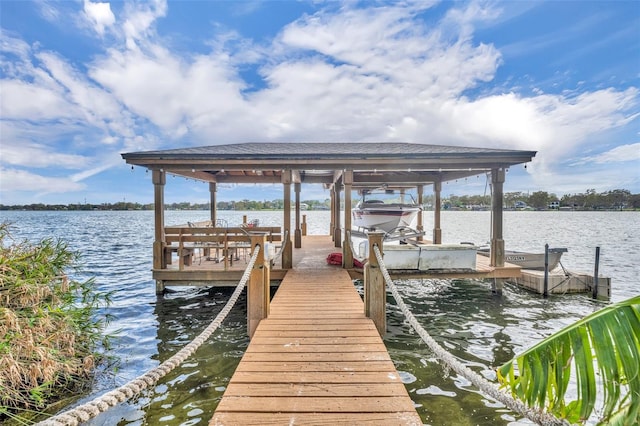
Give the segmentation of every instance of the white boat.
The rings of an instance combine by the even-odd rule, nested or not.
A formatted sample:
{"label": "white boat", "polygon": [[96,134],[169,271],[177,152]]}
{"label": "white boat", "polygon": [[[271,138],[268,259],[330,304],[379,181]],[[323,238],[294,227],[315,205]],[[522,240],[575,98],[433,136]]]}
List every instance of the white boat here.
{"label": "white boat", "polygon": [[[544,252],[540,253],[534,253],[515,251],[505,250],[505,262],[519,266],[524,269],[541,270],[545,270],[545,256]],[[563,253],[569,251],[565,248],[549,248],[548,253],[548,270],[550,271],[556,268],[560,262]],[[478,250],[478,254],[488,257],[490,254],[490,248],[482,248]]]}
{"label": "white boat", "polygon": [[413,199],[410,194],[399,194],[392,190],[362,190],[362,200],[352,210],[353,226],[368,230],[380,230],[385,232],[389,232],[399,227],[410,227],[413,221],[421,210],[421,208]]}

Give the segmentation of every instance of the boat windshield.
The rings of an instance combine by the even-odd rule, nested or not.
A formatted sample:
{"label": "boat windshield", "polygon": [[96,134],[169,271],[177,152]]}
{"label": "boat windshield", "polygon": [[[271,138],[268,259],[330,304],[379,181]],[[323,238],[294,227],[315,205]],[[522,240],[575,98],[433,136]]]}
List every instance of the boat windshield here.
{"label": "boat windshield", "polygon": [[401,205],[416,206],[417,204],[411,193],[400,193],[399,191],[387,190],[372,190],[370,191],[363,191],[361,203],[369,205]]}

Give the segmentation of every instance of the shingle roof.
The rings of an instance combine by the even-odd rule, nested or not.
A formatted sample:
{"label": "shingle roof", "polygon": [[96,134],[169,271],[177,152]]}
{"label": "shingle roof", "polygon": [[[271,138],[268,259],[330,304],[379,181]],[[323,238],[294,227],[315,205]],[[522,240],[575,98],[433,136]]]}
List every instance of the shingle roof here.
{"label": "shingle roof", "polygon": [[389,182],[426,182],[451,180],[476,175],[495,168],[505,168],[530,161],[537,152],[529,151],[496,149],[408,143],[268,143],[233,144],[126,153],[122,155],[127,163],[168,172],[174,174],[210,182],[254,183],[259,182],[279,182],[285,170],[295,170],[300,182],[331,183],[342,170],[354,171],[354,180],[362,183]]}
{"label": "shingle roof", "polygon": [[329,158],[347,157],[351,156],[366,157],[393,156],[392,157],[445,155],[449,156],[519,154],[534,156],[536,152],[498,149],[408,143],[384,142],[358,143],[344,142],[322,143],[266,143],[249,143],[218,145],[153,151],[147,151],[123,154],[123,158],[140,157],[208,157],[233,157],[240,158],[253,157],[270,158],[279,157],[284,158],[318,156]]}

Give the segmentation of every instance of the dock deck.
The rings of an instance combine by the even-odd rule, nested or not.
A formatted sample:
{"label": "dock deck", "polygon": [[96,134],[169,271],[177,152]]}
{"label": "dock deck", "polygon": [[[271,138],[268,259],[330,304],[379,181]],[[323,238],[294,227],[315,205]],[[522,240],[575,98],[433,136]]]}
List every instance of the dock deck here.
{"label": "dock deck", "polygon": [[271,303],[269,317],[261,321],[216,410],[209,425],[250,424],[423,424],[373,322],[364,315],[364,305],[347,271],[338,267],[327,266],[324,260],[328,251],[325,238],[307,238],[305,253],[287,274]]}
{"label": "dock deck", "polygon": [[[246,265],[248,251],[238,252],[238,257],[232,262],[217,262],[205,256],[199,250],[194,253],[193,261],[182,270],[178,270],[178,265],[176,261],[166,269],[153,271],[154,279],[165,280],[167,285],[193,285],[224,286],[235,285],[242,276]],[[435,270],[419,271],[389,271],[393,279],[429,278],[444,279],[451,278],[482,279],[505,278],[516,278],[522,276],[520,267],[507,263],[502,267],[494,267],[489,265],[489,257],[476,255],[476,270],[460,271]],[[330,235],[309,235],[302,238],[302,248],[294,249],[293,262],[294,269],[302,265],[306,268],[321,267],[326,264],[326,256],[332,252],[341,252],[341,248],[335,248]],[[279,258],[271,270],[271,280],[276,281],[283,280],[288,270],[279,268]],[[362,269],[347,269],[352,279],[362,279]]]}

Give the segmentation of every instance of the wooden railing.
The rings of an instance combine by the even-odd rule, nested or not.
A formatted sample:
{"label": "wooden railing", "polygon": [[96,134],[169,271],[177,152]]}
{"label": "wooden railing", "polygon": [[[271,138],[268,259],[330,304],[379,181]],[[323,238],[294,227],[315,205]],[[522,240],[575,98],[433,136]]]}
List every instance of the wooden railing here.
{"label": "wooden railing", "polygon": [[179,270],[184,270],[184,266],[191,266],[197,248],[202,251],[201,256],[209,256],[211,250],[221,251],[226,270],[229,261],[232,261],[231,253],[241,247],[249,247],[252,235],[265,235],[267,243],[276,243],[282,241],[282,235],[280,227],[222,227],[200,226],[170,226],[165,228],[165,243],[163,252],[162,269],[166,269],[172,262],[173,253],[177,253]]}

